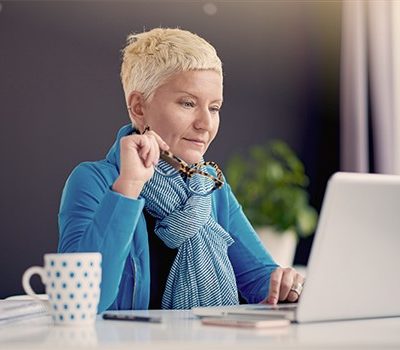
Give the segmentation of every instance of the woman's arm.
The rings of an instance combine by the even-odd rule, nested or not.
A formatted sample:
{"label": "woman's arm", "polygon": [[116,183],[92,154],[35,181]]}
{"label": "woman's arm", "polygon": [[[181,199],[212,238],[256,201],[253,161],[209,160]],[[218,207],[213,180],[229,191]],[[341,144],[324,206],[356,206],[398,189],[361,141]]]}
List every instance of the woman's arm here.
{"label": "woman's arm", "polygon": [[294,302],[298,300],[301,290],[299,292],[296,286],[304,284],[304,277],[291,267],[282,268],[277,265],[262,244],[253,228],[244,214],[241,207],[237,201],[228,184],[227,189],[229,201],[229,231],[235,242],[228,251],[235,273],[239,290],[244,298],[250,303],[264,303],[275,304],[279,301],[285,301]]}
{"label": "woman's arm", "polygon": [[114,192],[111,188],[113,180],[112,175],[105,165],[96,163],[83,163],[74,169],[66,183],[62,196],[59,214],[59,228],[60,234],[58,252],[100,252],[102,256],[102,276],[101,293],[99,305],[99,312],[106,309],[115,301],[125,262],[130,250],[133,236],[138,220],[144,206],[144,199],[135,200]]}

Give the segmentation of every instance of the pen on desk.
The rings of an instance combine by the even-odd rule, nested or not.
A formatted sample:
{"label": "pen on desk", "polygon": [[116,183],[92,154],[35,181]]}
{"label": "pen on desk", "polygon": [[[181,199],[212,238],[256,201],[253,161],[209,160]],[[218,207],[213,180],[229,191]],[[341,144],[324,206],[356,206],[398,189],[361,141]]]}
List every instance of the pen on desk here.
{"label": "pen on desk", "polygon": [[104,313],[101,317],[105,320],[109,320],[130,321],[144,322],[155,323],[159,323],[163,322],[161,317],[149,316],[141,316],[124,314]]}

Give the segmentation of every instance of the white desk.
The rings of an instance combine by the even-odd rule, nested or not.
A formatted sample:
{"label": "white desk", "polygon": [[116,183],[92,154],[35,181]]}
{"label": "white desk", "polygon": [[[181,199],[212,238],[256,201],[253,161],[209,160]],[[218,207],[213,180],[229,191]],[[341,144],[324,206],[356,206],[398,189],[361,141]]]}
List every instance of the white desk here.
{"label": "white desk", "polygon": [[189,311],[154,311],[135,311],[135,314],[154,315],[161,315],[163,319],[163,324],[155,324],[136,322],[114,321],[105,321],[99,318],[94,327],[90,328],[78,328],[43,325],[8,326],[0,328],[0,349],[77,349],[85,347],[100,349],[127,349],[131,350],[140,349],[183,349],[187,350],[236,349],[319,349],[323,348],[334,349],[352,348],[361,349],[400,349],[400,318],[395,318],[296,325],[278,329],[256,330],[208,326],[203,326],[198,319],[194,318]]}

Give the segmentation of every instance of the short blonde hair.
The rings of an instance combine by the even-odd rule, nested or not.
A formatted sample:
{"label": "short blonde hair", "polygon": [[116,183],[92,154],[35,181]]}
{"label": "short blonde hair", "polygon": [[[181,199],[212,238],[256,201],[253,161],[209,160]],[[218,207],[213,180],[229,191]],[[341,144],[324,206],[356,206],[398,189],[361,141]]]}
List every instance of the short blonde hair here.
{"label": "short blonde hair", "polygon": [[156,28],[149,31],[138,34],[130,34],[127,39],[127,44],[122,51],[123,56],[120,74],[126,101],[132,91],[137,91],[142,93],[147,100],[158,87],[174,74],[182,71],[199,70],[214,70],[222,75],[222,63],[218,56],[214,47],[204,39],[195,34],[185,30],[168,28]]}

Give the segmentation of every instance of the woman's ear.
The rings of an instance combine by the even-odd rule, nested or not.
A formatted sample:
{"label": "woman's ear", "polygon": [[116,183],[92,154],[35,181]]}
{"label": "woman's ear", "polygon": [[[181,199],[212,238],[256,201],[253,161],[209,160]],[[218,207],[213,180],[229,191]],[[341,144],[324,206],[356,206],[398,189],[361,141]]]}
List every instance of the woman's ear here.
{"label": "woman's ear", "polygon": [[144,98],[142,93],[136,91],[132,91],[129,96],[128,99],[127,104],[129,115],[130,118],[132,123],[141,131],[144,127],[144,114],[143,109],[144,111]]}

